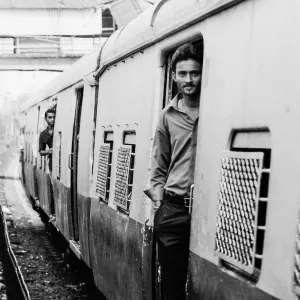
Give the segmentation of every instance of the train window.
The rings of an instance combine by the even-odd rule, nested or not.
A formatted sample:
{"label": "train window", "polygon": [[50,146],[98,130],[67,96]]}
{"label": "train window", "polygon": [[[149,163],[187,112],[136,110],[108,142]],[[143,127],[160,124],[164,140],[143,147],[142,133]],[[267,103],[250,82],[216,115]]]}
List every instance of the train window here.
{"label": "train window", "polygon": [[[165,76],[164,89],[163,108],[167,106],[170,102],[176,95],[178,92],[176,83],[173,80],[172,75],[171,60],[174,53],[176,49],[172,49],[167,55],[165,67]],[[199,60],[203,61],[203,40],[199,41],[196,41],[192,43],[196,48],[198,52],[201,57],[199,57]]]}
{"label": "train window", "polygon": [[257,282],[260,272],[262,264],[264,240],[266,227],[266,222],[271,156],[270,132],[267,130],[259,130],[257,131],[241,131],[234,134],[230,150],[223,153],[221,161],[221,175],[218,208],[217,227],[215,241],[215,254],[221,258],[222,265],[231,269],[253,281]]}
{"label": "train window", "polygon": [[56,177],[59,181],[60,180],[61,174],[61,158],[62,142],[62,132],[58,132],[58,139],[56,151]]}
{"label": "train window", "polygon": [[123,145],[118,149],[117,158],[117,163],[116,180],[115,187],[114,202],[118,207],[118,208],[127,213],[129,213],[132,195],[135,160],[136,144],[136,134],[133,130],[129,132],[124,132],[123,141]]}
{"label": "train window", "polygon": [[111,170],[114,142],[114,134],[111,130],[110,132],[104,132],[104,143],[100,145],[97,176],[96,187],[96,193],[102,201],[108,202],[110,193],[111,175]]}

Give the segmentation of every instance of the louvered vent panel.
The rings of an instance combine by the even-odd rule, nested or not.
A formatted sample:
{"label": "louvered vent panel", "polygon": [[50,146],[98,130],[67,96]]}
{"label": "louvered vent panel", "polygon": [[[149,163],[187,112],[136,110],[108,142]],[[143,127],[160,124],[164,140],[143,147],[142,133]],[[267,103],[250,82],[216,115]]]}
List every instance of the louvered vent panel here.
{"label": "louvered vent panel", "polygon": [[109,162],[110,144],[102,144],[100,147],[98,165],[97,175],[96,190],[96,194],[104,200],[106,199],[106,188],[107,182],[108,166]]}
{"label": "louvered vent panel", "polygon": [[253,152],[225,152],[222,157],[221,176],[218,207],[217,227],[215,241],[215,252],[217,256],[243,270],[251,274],[254,270],[256,241],[258,218],[258,206],[263,159],[263,153]]}
{"label": "louvered vent panel", "polygon": [[128,209],[128,201],[127,197],[128,185],[128,178],[130,165],[131,153],[131,146],[122,145],[118,150],[117,161],[116,179],[115,186],[114,199],[114,203],[118,206],[126,210]]}
{"label": "louvered vent panel", "polygon": [[300,212],[299,215],[298,219],[299,219],[297,226],[296,245],[295,257],[294,272],[294,278],[293,283],[294,287],[293,288],[295,293],[300,296]]}

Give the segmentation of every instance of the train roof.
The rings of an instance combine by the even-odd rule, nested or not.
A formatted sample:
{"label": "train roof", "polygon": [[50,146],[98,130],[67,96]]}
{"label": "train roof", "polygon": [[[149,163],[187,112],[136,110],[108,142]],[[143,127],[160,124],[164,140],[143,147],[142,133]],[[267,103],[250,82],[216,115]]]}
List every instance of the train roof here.
{"label": "train roof", "polygon": [[29,94],[29,101],[25,104],[24,111],[31,107],[42,101],[47,99],[55,95],[61,91],[74,84],[75,84],[83,79],[87,79],[90,83],[94,78],[90,76],[96,69],[98,56],[102,45],[96,47],[93,51],[86,55],[70,66],[61,73],[53,80],[49,83],[44,85],[45,87],[33,94]]}
{"label": "train roof", "polygon": [[98,66],[97,75],[109,65],[144,48],[145,48],[175,32],[196,22],[206,18],[223,10],[246,0],[168,0],[162,0],[150,8],[117,31],[110,37],[105,45],[101,54],[100,65]]}

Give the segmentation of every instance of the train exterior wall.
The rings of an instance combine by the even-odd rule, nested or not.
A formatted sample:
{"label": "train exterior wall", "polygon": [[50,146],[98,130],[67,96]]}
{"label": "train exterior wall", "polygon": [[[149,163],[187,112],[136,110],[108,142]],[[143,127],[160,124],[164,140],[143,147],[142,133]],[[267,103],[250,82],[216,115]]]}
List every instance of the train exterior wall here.
{"label": "train exterior wall", "polygon": [[39,204],[40,206],[46,214],[46,215],[50,216],[51,214],[51,199],[52,195],[51,186],[51,182],[49,174],[48,174],[43,171],[37,168],[36,172],[39,200]]}
{"label": "train exterior wall", "polygon": [[[152,133],[152,121],[153,115],[155,75],[156,69],[155,52],[153,48],[128,58],[124,62],[120,62],[105,72],[99,80],[99,102],[98,107],[94,167],[94,179],[91,193],[92,197],[91,210],[91,248],[92,266],[97,286],[110,299],[151,299],[151,237],[147,242],[143,242],[143,233],[145,229],[145,224],[150,218],[150,201],[145,197],[143,190],[147,185]],[[124,134],[129,131],[134,131],[136,135],[136,148],[132,198],[128,214],[118,210],[114,202],[114,197],[117,150],[123,143]],[[102,202],[95,194],[95,187],[97,179],[98,159],[100,145],[104,142],[104,135],[106,131],[113,131],[114,137],[114,147],[112,163],[112,172],[110,190],[110,197],[107,203]],[[143,282],[144,277],[149,281]]]}
{"label": "train exterior wall", "polygon": [[[295,31],[299,26],[299,2],[291,0],[287,1],[247,1],[203,22],[198,27],[204,37],[205,67],[203,77],[200,109],[194,202],[191,239],[191,299],[210,299],[214,295],[213,299],[266,299],[274,297],[281,299],[296,299],[296,295],[292,293],[296,229],[299,212],[299,186],[300,174],[299,169],[298,140],[295,136],[295,128],[299,128],[300,111],[297,96],[300,92],[299,85],[295,79],[300,67],[300,62],[298,54],[299,38]],[[235,273],[221,269],[218,257],[214,254],[222,151],[229,150],[232,139],[232,133],[236,130],[254,130],[266,127],[270,132],[270,140],[272,153],[266,226],[261,274],[256,285],[250,284]],[[252,290],[254,286],[262,292]]]}
{"label": "train exterior wall", "polygon": [[93,153],[94,141],[94,136],[93,136],[95,128],[94,119],[94,112],[96,96],[96,87],[90,85],[85,82],[84,87],[81,117],[78,160],[78,175],[77,192],[78,196],[79,232],[79,236],[81,248],[81,256],[88,266],[91,267],[90,248],[90,211],[91,203],[90,192],[92,180]]}
{"label": "train exterior wall", "polygon": [[[54,194],[56,209],[56,219],[57,227],[67,240],[71,239],[73,235],[72,217],[71,210],[71,197],[70,184],[71,178],[68,164],[69,162],[69,155],[72,149],[72,136],[76,102],[76,94],[74,88],[72,87],[54,95],[57,100],[56,117],[54,130],[53,149],[53,170]],[[58,132],[61,132],[61,162],[60,175],[59,179],[57,178],[58,172],[58,165],[56,161],[59,141],[58,138]]]}
{"label": "train exterior wall", "polygon": [[[201,1],[162,1],[161,11],[147,12],[141,22],[134,20],[120,32],[112,36],[103,52],[100,69],[95,150],[93,162],[93,180],[91,185],[92,116],[95,96],[91,90],[84,96],[82,115],[82,137],[80,132],[78,184],[79,235],[82,246],[82,258],[93,270],[96,284],[108,299],[152,299],[153,278],[152,267],[154,260],[152,226],[153,211],[151,201],[142,193],[149,183],[149,169],[153,134],[162,105],[164,86],[165,63],[168,52],[184,42],[204,39],[204,63],[200,109],[194,199],[190,248],[188,299],[226,299],[230,300],[273,299],[296,300],[297,296],[292,292],[296,233],[299,213],[300,179],[297,130],[300,118],[299,102],[296,95],[300,94],[298,75],[300,67],[299,53],[300,37],[297,31],[300,26],[300,4],[295,0],[220,1],[237,5],[203,19],[198,19],[196,8],[189,14],[191,6],[200,9]],[[222,152],[231,149],[235,132],[256,132],[260,130],[267,132],[267,143],[271,150],[271,162],[264,245],[260,275],[257,283],[249,281],[237,273],[224,267],[215,253],[215,241]],[[68,160],[72,147],[72,136],[76,103],[75,90],[84,82],[59,92],[54,144],[57,144],[57,131],[62,132],[62,154],[60,179],[54,179],[54,191],[56,202],[57,226],[68,240],[73,238],[72,226],[70,172],[68,168]],[[117,150],[123,145],[124,133],[134,131],[136,135],[136,151],[131,202],[129,212],[118,208],[114,200],[116,180]],[[106,132],[113,132],[114,138],[110,192],[108,199],[102,199],[95,193],[99,160],[99,150]],[[149,44],[145,49],[133,52],[130,35],[134,41],[141,40],[134,47],[147,42],[137,35],[133,37],[131,33],[142,29],[148,34]],[[265,139],[255,143],[257,148],[264,147]],[[31,174],[28,165],[25,169],[27,177]],[[47,188],[44,182],[40,181],[44,193]],[[124,47],[117,52],[115,45]],[[38,178],[45,176],[37,170]],[[248,145],[253,139],[243,141]],[[26,141],[31,142],[29,133]],[[114,62],[106,67],[107,62]]]}
{"label": "train exterior wall", "polygon": [[55,202],[56,220],[56,225],[57,227],[66,239],[68,241],[72,238],[73,234],[72,218],[71,209],[71,193],[70,188],[65,187],[59,180],[54,180],[53,183],[54,183],[53,188]]}

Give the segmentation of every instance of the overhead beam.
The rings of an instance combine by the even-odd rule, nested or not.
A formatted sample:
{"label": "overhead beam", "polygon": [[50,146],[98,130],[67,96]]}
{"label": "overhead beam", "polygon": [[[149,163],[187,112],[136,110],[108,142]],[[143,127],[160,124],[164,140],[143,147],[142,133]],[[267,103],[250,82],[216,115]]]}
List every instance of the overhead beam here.
{"label": "overhead beam", "polygon": [[75,56],[53,57],[40,57],[10,56],[0,56],[0,71],[49,71],[60,72],[70,65],[74,63],[81,57]]}

